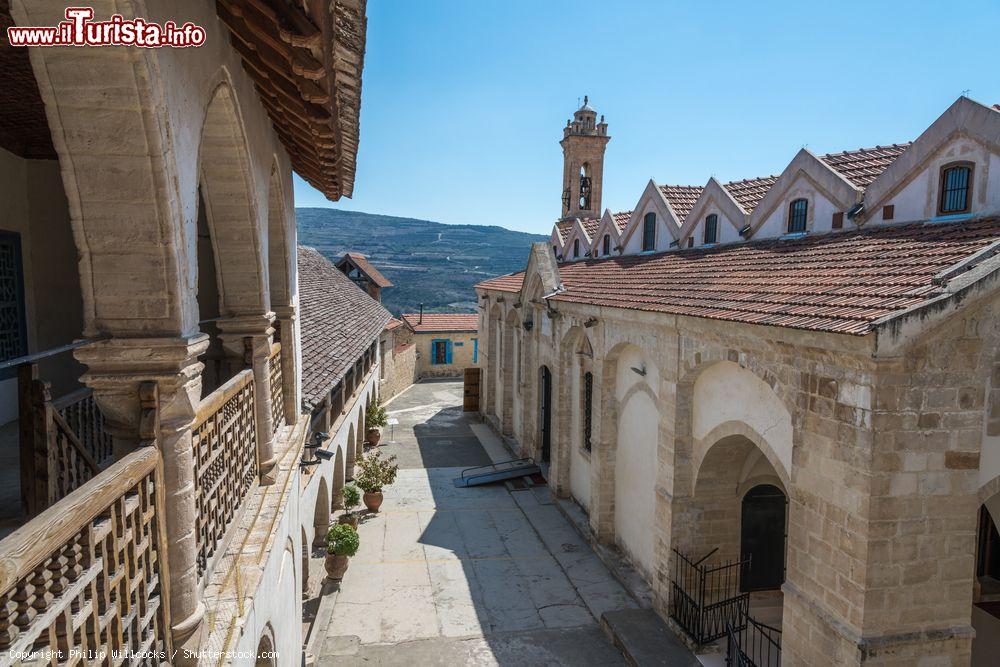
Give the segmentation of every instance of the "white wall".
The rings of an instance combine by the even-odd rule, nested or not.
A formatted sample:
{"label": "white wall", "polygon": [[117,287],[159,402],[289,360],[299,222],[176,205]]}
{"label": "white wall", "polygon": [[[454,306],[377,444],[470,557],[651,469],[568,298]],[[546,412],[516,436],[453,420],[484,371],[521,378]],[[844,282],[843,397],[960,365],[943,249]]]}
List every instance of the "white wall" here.
{"label": "white wall", "polygon": [[[792,461],[792,432],[791,417],[785,406],[769,386],[751,372],[732,362],[724,361],[715,364],[702,372],[695,383],[693,395],[693,434],[696,440],[701,440],[719,425],[729,421],[742,421],[766,439],[784,467],[786,475],[790,472]],[[703,444],[706,449],[715,443],[707,442]]]}
{"label": "white wall", "polygon": [[583,448],[583,407],[581,403],[582,389],[582,371],[578,355],[574,353],[571,366],[569,393],[571,408],[570,428],[571,432],[568,441],[570,445],[570,468],[569,475],[571,495],[581,506],[589,511],[591,494],[590,483],[590,458]]}
{"label": "white wall", "polygon": [[[615,533],[617,543],[630,558],[634,565],[650,577],[652,572],[655,495],[658,453],[658,405],[647,391],[637,390],[626,397],[634,386],[645,383],[654,395],[659,385],[658,368],[636,347],[626,347],[619,356],[616,383],[616,397],[619,402],[619,411],[615,465]],[[646,376],[636,373],[632,368],[645,368]]]}
{"label": "white wall", "polygon": [[[832,215],[842,210],[834,204],[815,187],[812,182],[800,173],[786,192],[779,203],[753,235],[754,239],[779,237],[788,232],[788,217],[790,203],[797,199],[804,198],[808,200],[807,224],[806,229],[811,234],[825,233],[832,230]],[[845,226],[849,224],[845,218]]]}
{"label": "white wall", "polygon": [[[700,247],[704,245],[704,230],[705,220],[709,215],[714,214],[718,216],[717,232],[718,244],[738,242],[743,239],[738,232],[738,227],[723,213],[714,200],[710,200],[704,209],[691,235],[694,240],[694,247]],[[687,248],[687,240],[683,239],[681,246]],[[742,226],[742,222],[738,224]]]}

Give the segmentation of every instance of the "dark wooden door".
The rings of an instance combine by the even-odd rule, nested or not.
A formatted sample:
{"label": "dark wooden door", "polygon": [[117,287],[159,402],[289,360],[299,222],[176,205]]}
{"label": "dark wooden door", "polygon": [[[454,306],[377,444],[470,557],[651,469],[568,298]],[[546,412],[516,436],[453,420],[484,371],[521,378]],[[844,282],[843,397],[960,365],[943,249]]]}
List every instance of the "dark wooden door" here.
{"label": "dark wooden door", "polygon": [[464,411],[478,411],[480,402],[480,385],[481,369],[477,367],[472,367],[464,369]]}
{"label": "dark wooden door", "polygon": [[540,380],[541,386],[541,431],[542,449],[541,454],[542,462],[548,463],[550,459],[551,439],[551,413],[552,409],[551,402],[552,397],[551,374],[548,368],[543,366],[541,370],[541,376]]}
{"label": "dark wooden door", "polygon": [[778,589],[784,582],[786,525],[785,519],[787,503],[785,495],[776,486],[764,484],[754,487],[745,495],[742,503],[741,542],[741,560],[750,559],[749,566],[744,566],[742,576],[742,588],[744,592]]}

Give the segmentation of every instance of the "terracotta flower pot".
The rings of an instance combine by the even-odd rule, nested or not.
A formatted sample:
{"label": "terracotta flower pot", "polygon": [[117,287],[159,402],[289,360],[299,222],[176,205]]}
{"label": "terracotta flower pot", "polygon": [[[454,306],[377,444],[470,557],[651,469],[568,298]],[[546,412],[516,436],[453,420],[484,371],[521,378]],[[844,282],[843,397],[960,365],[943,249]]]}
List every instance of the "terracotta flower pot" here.
{"label": "terracotta flower pot", "polygon": [[377,512],[382,504],[384,499],[383,494],[381,491],[371,493],[365,492],[363,495],[363,500],[364,504],[369,511]]}
{"label": "terracotta flower pot", "polygon": [[338,581],[342,579],[348,567],[349,561],[348,556],[331,554],[327,553],[325,560],[325,567],[328,577],[332,580]]}
{"label": "terracotta flower pot", "polygon": [[338,524],[350,525],[355,528],[357,528],[359,520],[357,515],[353,512],[349,512],[341,515],[338,519]]}
{"label": "terracotta flower pot", "polygon": [[380,442],[381,434],[380,430],[376,428],[370,428],[366,433],[366,438],[369,443],[373,446],[377,446]]}

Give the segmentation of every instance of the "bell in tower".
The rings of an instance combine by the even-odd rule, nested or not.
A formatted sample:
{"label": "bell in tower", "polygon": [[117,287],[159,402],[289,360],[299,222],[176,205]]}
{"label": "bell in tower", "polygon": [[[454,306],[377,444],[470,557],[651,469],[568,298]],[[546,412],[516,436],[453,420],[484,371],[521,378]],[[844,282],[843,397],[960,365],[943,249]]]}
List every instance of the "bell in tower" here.
{"label": "bell in tower", "polygon": [[560,143],[564,154],[564,167],[562,205],[562,218],[583,218],[600,216],[601,209],[601,189],[605,148],[610,138],[607,133],[607,126],[603,116],[597,122],[597,113],[589,104],[589,98],[585,95],[583,104],[574,114],[572,120],[568,120]]}

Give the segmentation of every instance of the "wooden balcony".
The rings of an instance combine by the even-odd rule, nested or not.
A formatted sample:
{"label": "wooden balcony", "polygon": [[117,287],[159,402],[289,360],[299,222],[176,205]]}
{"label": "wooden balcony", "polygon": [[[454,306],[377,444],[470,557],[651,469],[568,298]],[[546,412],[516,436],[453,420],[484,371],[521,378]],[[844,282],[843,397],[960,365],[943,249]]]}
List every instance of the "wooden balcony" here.
{"label": "wooden balcony", "polygon": [[[171,651],[166,539],[163,521],[161,459],[155,444],[147,444],[98,474],[0,542],[0,651],[0,665],[19,664],[15,656],[33,651],[61,650],[66,657],[70,649],[105,652],[128,650],[136,652]],[[65,657],[51,664],[87,664],[86,660]]]}

